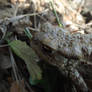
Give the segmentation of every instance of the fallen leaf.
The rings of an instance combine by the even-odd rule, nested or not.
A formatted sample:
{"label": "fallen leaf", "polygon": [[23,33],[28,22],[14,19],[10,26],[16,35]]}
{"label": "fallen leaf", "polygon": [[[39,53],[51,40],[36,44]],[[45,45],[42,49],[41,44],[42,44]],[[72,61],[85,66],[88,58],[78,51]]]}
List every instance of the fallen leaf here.
{"label": "fallen leaf", "polygon": [[40,80],[42,76],[41,74],[42,72],[39,66],[37,65],[36,60],[37,58],[38,60],[38,57],[35,53],[32,48],[27,45],[26,43],[19,40],[15,40],[11,42],[10,41],[9,45],[17,56],[18,56],[25,61],[26,64],[29,72],[32,80]]}
{"label": "fallen leaf", "polygon": [[21,80],[19,84],[15,81],[13,82],[10,88],[10,92],[27,92],[26,88],[25,90],[24,80]]}

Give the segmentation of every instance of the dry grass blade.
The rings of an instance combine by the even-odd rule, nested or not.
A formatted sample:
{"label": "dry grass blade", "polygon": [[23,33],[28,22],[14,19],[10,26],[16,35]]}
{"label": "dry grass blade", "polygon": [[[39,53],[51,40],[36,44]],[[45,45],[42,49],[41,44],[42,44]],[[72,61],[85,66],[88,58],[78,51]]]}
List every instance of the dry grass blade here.
{"label": "dry grass blade", "polygon": [[44,13],[48,11],[48,9],[47,9],[43,11],[42,12],[29,14],[19,15],[14,17],[8,18],[4,20],[0,21],[1,24],[4,23],[7,25],[11,22],[13,23],[13,22],[23,19],[24,17],[37,15]]}
{"label": "dry grass blade", "polygon": [[14,74],[16,80],[19,85],[19,80],[17,71],[16,70],[16,66],[14,65],[16,65],[12,52],[10,48],[9,47],[10,56],[12,67]]}
{"label": "dry grass blade", "polygon": [[5,47],[9,46],[7,45],[9,44],[3,44],[5,45],[0,45],[0,48]]}

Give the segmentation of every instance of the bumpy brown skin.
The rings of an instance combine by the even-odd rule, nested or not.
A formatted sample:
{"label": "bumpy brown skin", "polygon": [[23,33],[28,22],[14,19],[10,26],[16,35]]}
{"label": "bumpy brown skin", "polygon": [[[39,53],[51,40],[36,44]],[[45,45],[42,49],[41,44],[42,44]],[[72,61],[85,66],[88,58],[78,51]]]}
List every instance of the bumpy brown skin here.
{"label": "bumpy brown skin", "polygon": [[[51,64],[52,64],[58,67],[62,74],[64,74],[67,78],[68,74],[70,78],[79,89],[83,91],[81,92],[88,92],[88,88],[82,77],[77,70],[76,67],[81,61],[82,60],[86,61],[84,60],[87,59],[85,60],[90,61],[92,60],[91,55],[92,57],[92,34],[83,35],[81,34],[77,34],[79,33],[71,35],[70,33],[59,27],[56,27],[50,24],[50,23],[46,23],[42,25],[41,30],[40,32],[35,33],[35,34],[31,42],[31,45],[34,50],[35,50],[39,57],[48,62]],[[45,49],[44,48],[52,51],[49,52],[51,53],[48,53],[42,49]]]}
{"label": "bumpy brown skin", "polygon": [[42,29],[41,27],[41,32],[38,32],[35,36],[35,38],[39,40],[40,42],[56,51],[60,52],[61,54],[68,58],[72,58],[77,59],[75,58],[81,59],[85,59],[91,61],[92,59],[91,55],[92,57],[92,34],[81,34],[79,33],[71,34],[67,31],[59,27],[56,27],[47,22],[48,23],[43,24]]}

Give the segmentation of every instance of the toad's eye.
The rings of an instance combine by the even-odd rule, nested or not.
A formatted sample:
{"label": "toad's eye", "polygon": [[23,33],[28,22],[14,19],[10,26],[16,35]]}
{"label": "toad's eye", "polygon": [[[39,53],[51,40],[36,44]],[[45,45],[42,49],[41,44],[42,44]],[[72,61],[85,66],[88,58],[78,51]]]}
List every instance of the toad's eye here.
{"label": "toad's eye", "polygon": [[47,47],[49,46],[44,46],[43,45],[42,50],[45,52],[43,53],[52,54],[52,52],[51,48]]}

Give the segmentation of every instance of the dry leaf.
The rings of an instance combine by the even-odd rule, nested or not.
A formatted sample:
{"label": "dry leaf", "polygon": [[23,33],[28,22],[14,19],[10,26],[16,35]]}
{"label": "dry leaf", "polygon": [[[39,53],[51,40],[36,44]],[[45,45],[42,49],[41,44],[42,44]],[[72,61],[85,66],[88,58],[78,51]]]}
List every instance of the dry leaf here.
{"label": "dry leaf", "polygon": [[24,81],[22,79],[19,84],[15,81],[15,82],[12,83],[10,90],[10,92],[27,92],[26,88],[25,90]]}

